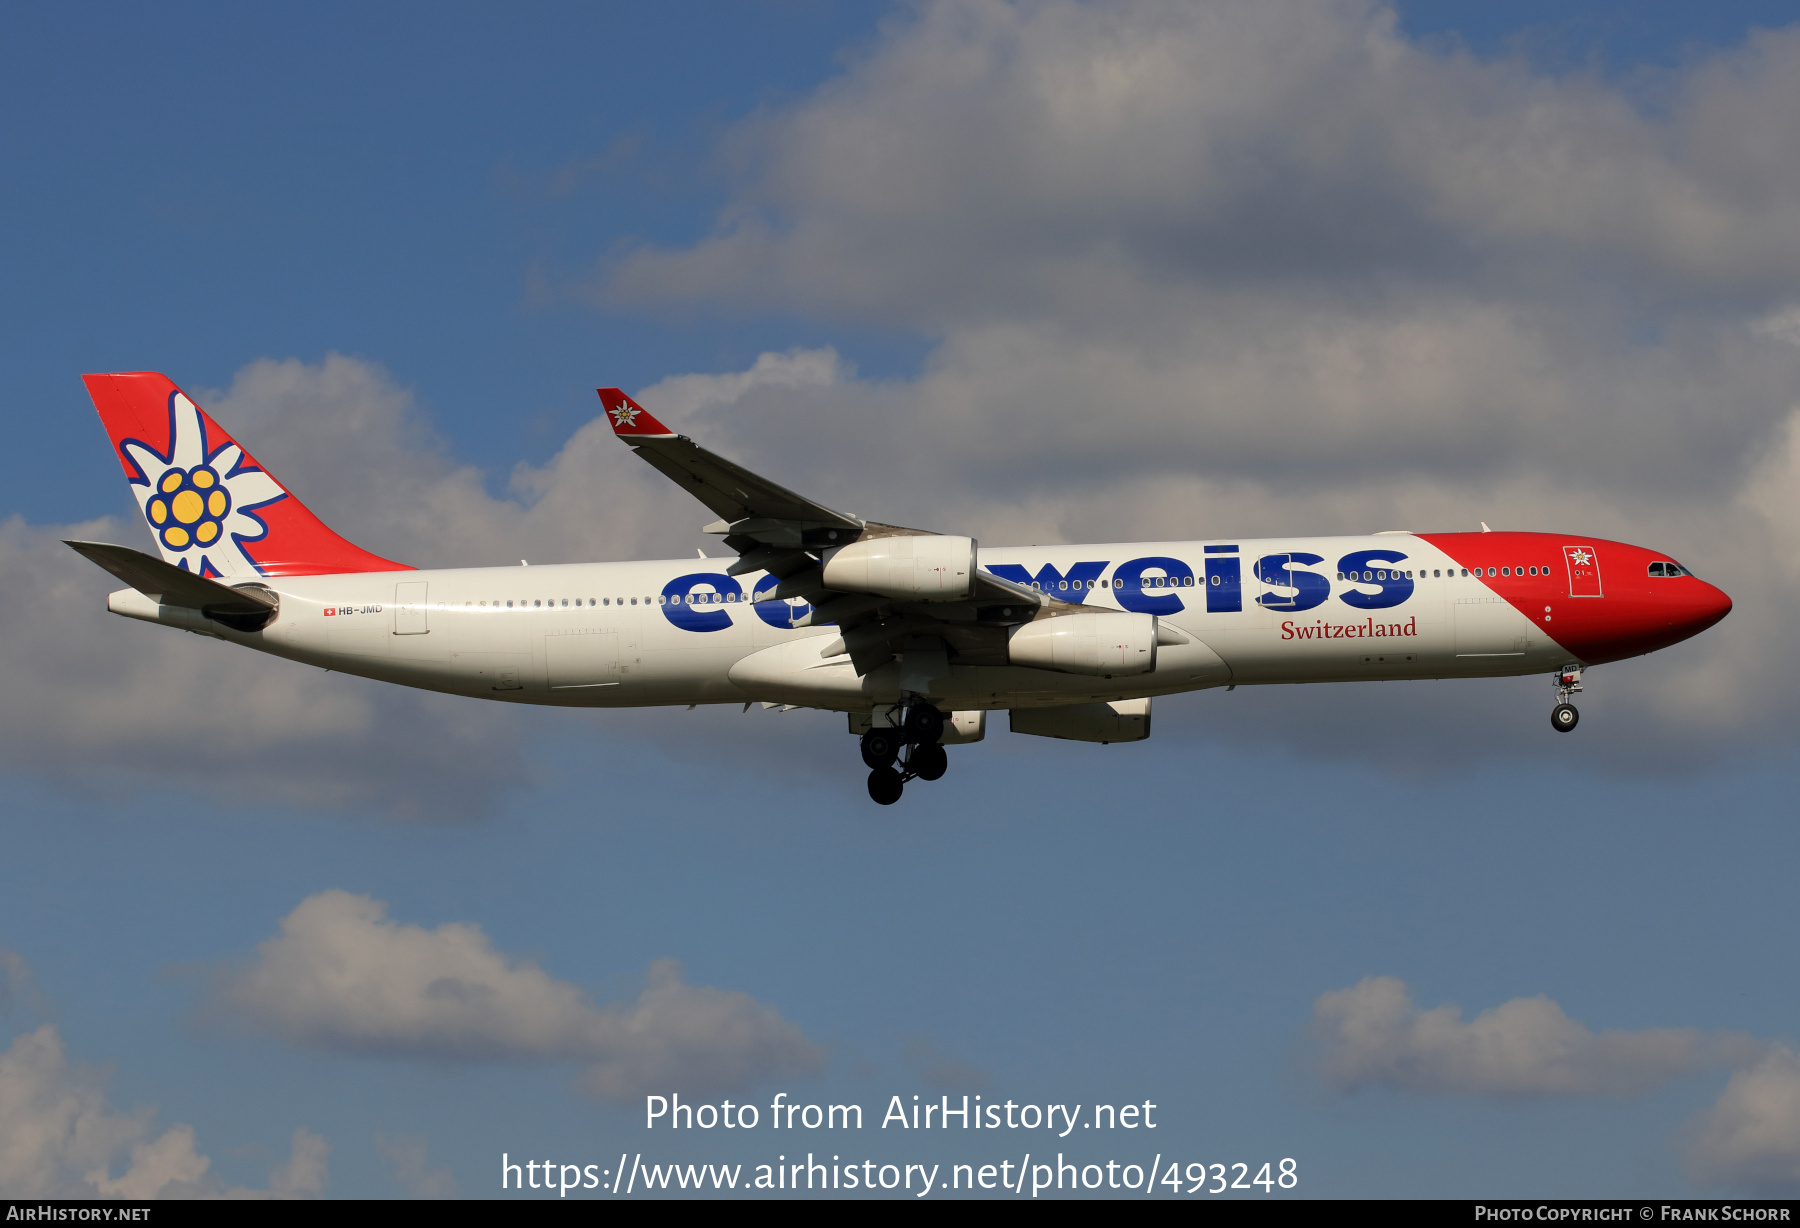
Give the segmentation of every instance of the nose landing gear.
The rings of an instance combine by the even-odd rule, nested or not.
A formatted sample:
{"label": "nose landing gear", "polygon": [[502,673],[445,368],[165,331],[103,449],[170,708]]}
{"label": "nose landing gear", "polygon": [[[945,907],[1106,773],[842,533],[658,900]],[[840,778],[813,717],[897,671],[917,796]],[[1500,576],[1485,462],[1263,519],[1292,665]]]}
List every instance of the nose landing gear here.
{"label": "nose landing gear", "polygon": [[1579,712],[1569,701],[1570,696],[1583,690],[1581,682],[1582,667],[1574,664],[1561,668],[1555,677],[1555,682],[1558,701],[1551,714],[1553,728],[1559,732],[1569,732],[1575,728],[1579,719]]}
{"label": "nose landing gear", "polygon": [[[939,743],[945,723],[944,715],[931,705],[916,701],[909,705],[899,728],[885,727],[872,728],[862,735],[861,750],[864,761],[871,769],[867,784],[870,799],[880,805],[892,805],[901,798],[906,781],[914,779],[934,781],[942,777],[947,769],[947,755]],[[900,761],[903,748],[906,756]]]}

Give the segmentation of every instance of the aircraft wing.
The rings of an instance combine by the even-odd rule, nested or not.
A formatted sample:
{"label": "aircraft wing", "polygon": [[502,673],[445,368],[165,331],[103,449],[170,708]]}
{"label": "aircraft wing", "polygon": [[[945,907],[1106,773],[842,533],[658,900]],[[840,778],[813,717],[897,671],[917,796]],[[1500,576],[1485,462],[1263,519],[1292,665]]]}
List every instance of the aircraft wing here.
{"label": "aircraft wing", "polygon": [[687,490],[728,524],[754,518],[783,521],[798,528],[861,531],[864,521],[835,511],[801,496],[697,445],[692,439],[670,431],[618,389],[600,389],[599,394],[612,421],[615,434],[631,446],[639,456]]}
{"label": "aircraft wing", "polygon": [[[712,453],[660,423],[619,388],[597,390],[618,438],[722,518],[704,529],[720,536],[740,557],[725,570],[734,576],[766,571],[770,576],[751,596],[758,601],[804,600],[812,609],[793,626],[836,626],[841,633],[821,655],[849,654],[859,675],[881,666],[921,638],[942,640],[950,658],[967,664],[1005,665],[1009,630],[1020,624],[1081,609],[1041,592],[974,567],[974,541],[864,519],[827,508]],[[895,538],[938,538],[935,547],[889,542],[879,553],[924,559],[958,551],[957,542],[968,543],[961,587],[935,593],[879,592],[827,579],[835,557],[848,548]]]}

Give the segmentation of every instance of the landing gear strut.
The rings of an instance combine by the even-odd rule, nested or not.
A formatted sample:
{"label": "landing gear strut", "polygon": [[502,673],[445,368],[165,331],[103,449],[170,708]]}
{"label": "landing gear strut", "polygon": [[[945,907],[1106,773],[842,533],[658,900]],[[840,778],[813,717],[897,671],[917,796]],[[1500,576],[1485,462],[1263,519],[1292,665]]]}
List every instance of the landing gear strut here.
{"label": "landing gear strut", "polygon": [[1571,695],[1582,691],[1582,667],[1574,664],[1561,668],[1555,677],[1555,682],[1558,701],[1552,712],[1552,727],[1559,732],[1569,732],[1575,728],[1579,719],[1579,712],[1569,701]]}
{"label": "landing gear strut", "polygon": [[[944,715],[932,705],[915,701],[908,706],[899,728],[874,727],[862,735],[861,750],[864,761],[871,769],[868,779],[868,789],[871,799],[881,805],[892,805],[901,798],[906,781],[914,779],[934,781],[942,777],[947,769],[947,755],[939,743],[945,723]],[[903,748],[906,756],[896,768]]]}

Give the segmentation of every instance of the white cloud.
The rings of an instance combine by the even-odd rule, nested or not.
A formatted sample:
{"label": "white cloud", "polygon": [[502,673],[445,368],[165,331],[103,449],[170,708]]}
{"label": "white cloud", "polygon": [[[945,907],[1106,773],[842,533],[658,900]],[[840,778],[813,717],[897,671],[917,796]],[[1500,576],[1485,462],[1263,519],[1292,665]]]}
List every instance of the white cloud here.
{"label": "white cloud", "polygon": [[[529,779],[520,746],[537,723],[612,719],[562,711],[550,714],[407,689],[324,671],[109,615],[103,597],[118,583],[63,546],[63,538],[107,539],[145,550],[153,546],[136,516],[54,526],[30,525],[17,516],[0,522],[0,617],[9,628],[0,659],[13,683],[0,697],[0,764],[82,789],[120,791],[170,779],[238,801],[247,794],[313,806],[382,810],[401,816],[456,819],[485,811],[497,795]],[[602,417],[577,430],[547,465],[515,469],[505,497],[490,496],[478,471],[454,462],[412,395],[375,364],[331,354],[320,363],[263,360],[246,365],[223,394],[193,390],[205,406],[312,509],[351,540],[388,557],[423,566],[691,556],[708,513],[619,445]],[[784,389],[833,386],[847,376],[829,351],[764,356],[747,373],[673,378],[658,387],[658,402],[731,411],[733,399]],[[637,715],[628,735],[690,742],[691,722],[677,731]],[[790,727],[747,721],[737,730],[752,741],[782,736]]]}
{"label": "white cloud", "polygon": [[0,657],[12,681],[0,698],[0,763],[89,789],[117,789],[168,778],[241,799],[245,795],[330,806],[371,805],[404,814],[461,816],[481,807],[494,791],[521,782],[525,773],[507,726],[488,713],[445,697],[405,691],[281,661],[201,637],[125,620],[105,611],[105,594],[119,584],[61,544],[62,537],[114,540],[141,546],[132,527],[109,521],[45,528],[26,525],[16,517],[0,523],[0,618],[9,629]]}
{"label": "white cloud", "polygon": [[43,1001],[28,963],[15,951],[0,948],[0,1017],[8,1015],[18,1004],[35,1013],[42,1013]]}
{"label": "white cloud", "polygon": [[266,1190],[230,1187],[210,1171],[210,1158],[198,1152],[192,1127],[178,1124],[156,1132],[153,1107],[122,1113],[107,1101],[98,1075],[69,1067],[60,1034],[52,1024],[15,1037],[0,1059],[0,1198],[299,1198],[320,1196],[327,1182],[326,1142],[303,1128],[294,1133],[292,1157],[273,1172]]}
{"label": "white cloud", "polygon": [[[596,294],[611,306],[756,303],[910,329],[935,345],[916,379],[866,382],[837,362],[829,382],[750,390],[699,405],[679,427],[824,499],[879,518],[973,532],[988,542],[1150,540],[1206,535],[1495,527],[1595,534],[1671,551],[1739,599],[1729,622],[1678,650],[1590,675],[1590,704],[1614,696],[1630,727],[1589,723],[1579,742],[1587,765],[1660,771],[1786,745],[1800,726],[1800,663],[1775,612],[1800,599],[1800,457],[1790,441],[1800,390],[1792,284],[1800,258],[1789,239],[1800,213],[1800,28],[1752,33],[1743,45],[1622,84],[1408,41],[1383,4],[1121,0],[1088,4],[937,0],[904,13],[824,87],[740,126],[723,150],[739,177],[715,230],[687,247],[635,250],[604,266]],[[1460,689],[1414,687],[1239,696],[1214,736],[1360,758],[1376,745],[1339,731],[1408,725],[1425,761],[1448,768],[1486,754],[1544,753],[1543,720],[1463,703]],[[793,477],[802,451],[818,477]]]}
{"label": "white cloud", "polygon": [[307,898],[281,922],[281,935],[261,944],[253,961],[222,977],[210,1011],[298,1045],[342,1052],[468,1060],[570,1060],[584,1062],[583,1087],[602,1099],[624,1099],[662,1087],[697,1093],[736,1089],[762,1080],[812,1073],[823,1066],[823,1054],[798,1028],[745,993],[686,984],[675,960],[660,960],[649,968],[648,984],[633,1004],[596,1008],[578,987],[552,977],[533,962],[503,956],[477,925],[449,922],[432,929],[388,920],[384,903],[365,896],[329,890]]}
{"label": "white cloud", "polygon": [[1398,977],[1369,977],[1350,988],[1324,993],[1314,1004],[1313,1037],[1319,1047],[1318,1071],[1329,1084],[1345,1092],[1372,1086],[1426,1094],[1509,1097],[1638,1095],[1692,1071],[1743,1063],[1765,1050],[1763,1045],[1742,1034],[1700,1032],[1696,1029],[1590,1030],[1545,996],[1513,999],[1464,1022],[1460,1008],[1450,1004],[1420,1011]]}
{"label": "white cloud", "polygon": [[461,1196],[452,1171],[445,1168],[430,1168],[427,1163],[427,1144],[424,1139],[408,1136],[389,1136],[377,1135],[374,1140],[377,1151],[393,1168],[393,1178],[408,1198],[423,1200],[457,1199]]}
{"label": "white cloud", "polygon": [[[902,14],[834,81],[737,129],[723,151],[742,172],[716,232],[683,249],[640,249],[604,271],[607,303],[751,303],[889,323],[934,339],[916,378],[868,381],[832,349],[763,354],[744,371],[672,374],[640,393],[654,413],[752,468],[847,511],[1011,544],[1476,526],[1583,532],[1667,549],[1739,598],[1734,616],[1690,645],[1590,675],[1590,705],[1614,700],[1629,721],[1586,721],[1577,742],[1588,767],[1661,771],[1786,744],[1800,727],[1800,664],[1777,612],[1800,600],[1800,454],[1791,425],[1800,409],[1791,234],[1800,209],[1800,30],[1767,32],[1655,80],[1655,107],[1607,81],[1413,44],[1377,4],[937,1]],[[325,675],[102,616],[97,601],[108,582],[53,541],[72,531],[142,543],[134,523],[40,528],[0,525],[0,604],[14,685],[0,704],[0,757],[37,771],[249,783],[304,802],[465,814],[524,779],[518,711]],[[207,406],[327,521],[366,547],[421,566],[686,556],[708,514],[590,420],[544,466],[515,466],[500,497],[437,436],[415,396],[372,363],[337,357],[249,363]],[[1363,758],[1399,726],[1439,771],[1485,756],[1546,753],[1542,713],[1465,700],[1471,689],[1410,687],[1237,693],[1209,736]],[[1164,737],[1224,712],[1213,695],[1164,715]],[[731,741],[784,736],[775,726],[742,724]]]}
{"label": "white cloud", "polygon": [[741,179],[715,233],[686,250],[639,250],[616,269],[609,291],[630,299],[741,299],[941,325],[985,318],[1155,319],[1202,281],[1318,286],[1379,279],[1482,281],[1513,290],[1569,264],[1649,286],[1777,286],[1800,270],[1789,236],[1800,215],[1800,139],[1793,130],[1800,36],[1768,31],[1654,83],[1654,107],[1586,74],[1555,75],[1413,43],[1397,30],[1392,7],[1365,2],[1120,0],[1091,4],[937,0],[894,22],[846,71],[797,104],[765,113],[737,130],[727,150]]}
{"label": "white cloud", "polygon": [[521,466],[513,472],[508,499],[488,495],[483,470],[457,462],[412,393],[376,364],[334,354],[318,364],[261,359],[240,369],[228,391],[203,398],[208,410],[311,509],[341,534],[378,554],[420,567],[514,565],[522,557],[543,563],[641,557],[644,549],[691,554],[692,516],[670,521],[660,513],[692,502],[628,452],[597,421],[576,432],[544,469]]}
{"label": "white cloud", "polygon": [[1701,1186],[1738,1185],[1769,1192],[1800,1190],[1800,1053],[1780,1045],[1755,1064],[1734,1074],[1716,1104],[1689,1126],[1684,1149],[1689,1178]]}

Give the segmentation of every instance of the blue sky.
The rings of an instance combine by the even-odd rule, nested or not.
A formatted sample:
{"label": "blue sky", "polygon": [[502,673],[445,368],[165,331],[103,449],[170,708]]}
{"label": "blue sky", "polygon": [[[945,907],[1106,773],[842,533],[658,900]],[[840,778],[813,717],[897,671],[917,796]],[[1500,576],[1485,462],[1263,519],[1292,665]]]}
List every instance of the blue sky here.
{"label": "blue sky", "polygon": [[[789,3],[708,6],[326,6],[293,16],[208,5],[15,10],[0,18],[4,370],[12,387],[0,601],[11,647],[0,922],[6,1037],[53,1034],[67,1059],[0,1062],[0,1135],[42,1146],[39,1168],[0,1173],[0,1193],[79,1188],[92,1162],[135,1172],[132,1150],[193,1127],[167,1191],[496,1195],[500,1153],[610,1163],[620,1153],[760,1164],[786,1140],[647,1135],[638,1098],[592,1092],[605,1048],[492,1036],[479,1056],[398,1023],[308,1016],[256,979],[302,902],[364,896],[387,907],[374,926],[340,912],[294,940],[476,942],[582,998],[561,1015],[601,1036],[674,958],[691,1008],[725,1001],[765,1037],[729,1094],[864,1104],[953,1091],[1036,1103],[1157,1102],[1155,1151],[1190,1162],[1299,1160],[1302,1195],[1671,1197],[1791,1191],[1800,1178],[1793,939],[1795,664],[1779,612],[1800,592],[1793,415],[1800,398],[1800,269],[1782,249],[1800,203],[1786,5],[1624,5],[1166,6]],[[105,580],[55,543],[72,524],[140,546],[79,373],[161,369],[198,397],[329,522],[369,549],[428,564],[691,553],[707,514],[590,434],[596,384],[619,384],[701,439],[828,503],[1006,542],[1388,528],[1569,527],[1666,547],[1735,596],[1735,616],[1696,643],[1593,672],[1578,734],[1552,739],[1545,680],[1280,688],[1159,700],[1153,739],[1104,749],[991,733],[931,792],[876,813],[839,716],[798,712],[532,713],[394,693],[104,616]],[[1393,977],[1432,1020],[1363,1048],[1330,1031],[1325,997]],[[1054,1140],[907,1138],[874,1128],[828,1146],[849,1157],[951,1163],[1057,1148]],[[80,1152],[42,1109],[61,1094],[115,1131],[111,1153]],[[1516,1025],[1562,1055],[1508,1067],[1481,1046]],[[1068,1140],[1070,1153],[1142,1162],[1140,1142]],[[1758,1087],[1795,1116],[1744,1119]]]}

